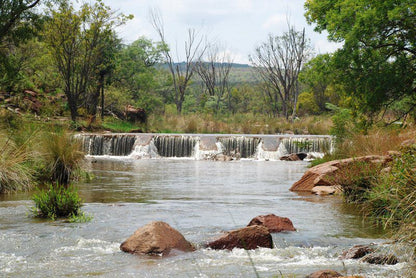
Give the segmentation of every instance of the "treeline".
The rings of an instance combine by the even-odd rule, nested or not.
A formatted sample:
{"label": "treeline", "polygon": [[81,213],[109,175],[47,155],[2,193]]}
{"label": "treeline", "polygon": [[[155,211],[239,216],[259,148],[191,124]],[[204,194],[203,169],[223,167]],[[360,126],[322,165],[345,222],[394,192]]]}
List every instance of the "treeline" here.
{"label": "treeline", "polygon": [[[332,111],[338,113],[346,125],[351,117],[364,126],[385,119],[392,121],[415,117],[416,93],[416,67],[415,4],[411,1],[360,1],[356,0],[320,1],[309,0],[305,2],[307,20],[316,26],[317,31],[328,31],[330,40],[343,43],[343,47],[331,54],[315,55],[305,32],[288,25],[288,31],[282,34],[271,35],[250,54],[251,67],[237,66],[221,45],[207,42],[206,38],[195,30],[189,28],[183,49],[174,54],[166,39],[161,15],[156,10],[151,13],[152,24],[160,39],[158,43],[142,36],[131,44],[123,44],[115,30],[133,17],[116,11],[99,0],[81,5],[78,10],[70,1],[23,0],[19,1],[3,1],[0,10],[0,89],[4,106],[21,101],[24,89],[31,89],[44,97],[44,104],[38,113],[46,115],[69,115],[74,123],[79,116],[88,117],[93,121],[99,116],[111,115],[115,117],[121,115],[127,105],[143,108],[149,114],[175,113],[179,114],[204,113],[227,115],[246,113],[293,119],[299,116],[323,114]],[[177,55],[182,57],[180,62],[174,59]]]}

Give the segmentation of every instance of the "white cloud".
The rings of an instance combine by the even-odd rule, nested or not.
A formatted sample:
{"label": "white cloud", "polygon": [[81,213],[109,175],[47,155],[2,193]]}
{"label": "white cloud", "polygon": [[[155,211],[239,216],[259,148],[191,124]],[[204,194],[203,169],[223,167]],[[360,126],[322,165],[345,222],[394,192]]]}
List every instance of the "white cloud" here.
{"label": "white cloud", "polygon": [[270,29],[274,27],[280,27],[287,24],[287,16],[281,14],[277,14],[270,17],[262,24],[262,28],[265,29]]}

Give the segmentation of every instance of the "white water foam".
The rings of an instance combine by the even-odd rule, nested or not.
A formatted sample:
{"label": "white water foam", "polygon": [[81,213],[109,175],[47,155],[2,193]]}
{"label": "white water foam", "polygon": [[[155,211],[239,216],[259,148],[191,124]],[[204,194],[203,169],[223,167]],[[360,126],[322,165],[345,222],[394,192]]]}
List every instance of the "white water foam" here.
{"label": "white water foam", "polygon": [[91,252],[102,255],[118,253],[120,244],[115,242],[109,242],[98,239],[89,239],[81,238],[76,245],[72,246],[67,246],[61,247],[55,250],[55,252],[61,255],[67,254],[70,255],[76,251],[84,251]]}
{"label": "white water foam", "polygon": [[148,158],[146,159],[153,158],[157,158],[159,157],[156,146],[155,146],[153,138],[148,145],[135,145],[133,150],[131,154],[127,157],[134,159],[139,159]]}
{"label": "white water foam", "polygon": [[215,156],[222,154],[223,154],[224,148],[220,141],[215,143],[215,144],[217,148],[216,150],[201,150],[200,147],[200,142],[198,141],[195,146],[193,156],[194,159],[199,160],[211,160],[215,158]]}

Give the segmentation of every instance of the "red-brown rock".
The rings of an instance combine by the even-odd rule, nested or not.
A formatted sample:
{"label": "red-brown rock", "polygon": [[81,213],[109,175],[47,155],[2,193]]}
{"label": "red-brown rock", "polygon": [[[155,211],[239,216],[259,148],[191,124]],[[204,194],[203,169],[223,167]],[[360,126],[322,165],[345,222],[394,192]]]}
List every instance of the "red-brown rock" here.
{"label": "red-brown rock", "polygon": [[290,189],[291,191],[306,192],[310,192],[316,186],[332,186],[332,179],[337,171],[341,170],[346,167],[352,163],[359,162],[367,162],[380,163],[383,165],[392,160],[392,156],[380,156],[375,155],[371,156],[365,156],[361,157],[330,161],[313,167],[306,171],[300,180],[294,183]]}
{"label": "red-brown rock", "polygon": [[361,258],[365,256],[370,253],[374,252],[374,248],[373,248],[369,245],[356,245],[354,246],[348,250],[343,252],[342,256],[339,258],[344,259],[356,259]]}
{"label": "red-brown rock", "polygon": [[127,105],[124,112],[126,119],[131,122],[138,122],[145,123],[147,119],[147,115],[144,109],[140,108],[136,108],[130,105]]}
{"label": "red-brown rock", "polygon": [[339,273],[335,271],[331,270],[320,270],[322,271],[317,271],[305,277],[308,278],[330,278],[341,277],[343,276]]}
{"label": "red-brown rock", "polygon": [[284,217],[280,217],[273,214],[270,214],[266,215],[261,215],[256,217],[252,219],[248,225],[249,226],[257,225],[266,227],[269,231],[271,233],[273,233],[285,231],[296,231],[291,220],[288,218]]}
{"label": "red-brown rock", "polygon": [[307,154],[305,153],[295,153],[291,154],[280,157],[280,160],[287,161],[299,161],[304,160],[307,156]]}
{"label": "red-brown rock", "polygon": [[125,252],[135,254],[158,255],[168,255],[172,249],[175,249],[186,252],[195,250],[191,243],[188,242],[178,231],[174,229],[167,223],[158,221],[160,222],[152,222],[136,230],[136,232],[120,245],[120,249]]}
{"label": "red-brown rock", "polygon": [[267,228],[263,226],[254,225],[240,229],[231,231],[214,241],[207,244],[207,247],[214,249],[224,249],[231,250],[234,248],[243,248],[247,250],[255,249],[259,247],[272,248],[273,246],[272,236]]}

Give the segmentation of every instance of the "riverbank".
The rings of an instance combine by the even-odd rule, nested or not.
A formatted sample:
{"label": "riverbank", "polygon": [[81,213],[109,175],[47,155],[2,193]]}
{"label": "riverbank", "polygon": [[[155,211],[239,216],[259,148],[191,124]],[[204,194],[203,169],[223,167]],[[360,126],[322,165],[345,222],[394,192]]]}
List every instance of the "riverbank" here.
{"label": "riverbank", "polygon": [[[293,184],[291,190],[321,194],[342,194],[344,202],[357,206],[365,219],[374,225],[382,228],[391,231],[391,240],[397,244],[403,244],[413,249],[406,258],[415,268],[416,236],[416,142],[413,131],[397,135],[389,140],[388,136],[378,138],[379,143],[375,143],[373,138],[368,138],[364,141],[364,136],[359,136],[360,142],[349,142],[353,147],[360,143],[354,150],[360,149],[365,151],[360,154],[367,154],[368,150],[383,149],[384,155],[354,156],[348,159],[334,160],[319,164],[309,169],[300,180]],[[339,150],[339,145],[332,157],[341,157],[349,152],[344,149]],[[367,146],[364,142],[372,142],[373,146]],[[325,158],[329,160],[331,156]]]}

